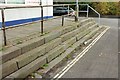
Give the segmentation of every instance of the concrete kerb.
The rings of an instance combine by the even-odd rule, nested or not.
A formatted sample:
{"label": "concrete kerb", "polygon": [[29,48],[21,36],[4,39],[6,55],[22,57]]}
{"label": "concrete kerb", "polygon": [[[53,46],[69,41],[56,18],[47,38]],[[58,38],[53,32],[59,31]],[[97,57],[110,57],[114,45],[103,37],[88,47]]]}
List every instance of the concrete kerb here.
{"label": "concrete kerb", "polygon": [[9,61],[3,64],[2,65],[2,70],[1,68],[0,72],[2,72],[2,78],[3,78],[12,73],[18,70],[18,69],[17,65],[15,61]]}
{"label": "concrete kerb", "polygon": [[[73,44],[72,46],[67,49],[66,50],[66,51],[59,56],[48,64],[48,67],[45,67],[45,68],[38,71],[38,73],[39,73],[45,78],[46,78],[46,74],[47,76],[50,71],[51,70],[56,67],[61,63],[62,63],[62,61],[66,60],[67,56],[70,55],[74,54],[75,52],[76,50],[77,52],[78,47],[80,50],[80,46],[85,42],[85,39],[84,38],[80,40]],[[92,37],[92,40],[95,39],[95,36],[96,38],[98,34],[99,35],[98,33],[96,36],[95,34],[93,39]],[[89,34],[88,36],[90,36]],[[87,36],[87,35],[86,34],[86,36]]]}
{"label": "concrete kerb", "polygon": [[62,39],[62,43],[63,42],[69,39],[77,34],[78,32],[77,33],[74,29],[74,31],[72,31],[63,35],[60,37]]}
{"label": "concrete kerb", "polygon": [[43,48],[39,49],[38,50],[36,49],[26,53],[15,58],[12,60],[16,61],[17,64],[19,69],[30,63],[35,60],[40,56],[43,54],[45,54],[45,49]]}
{"label": "concrete kerb", "polygon": [[93,21],[93,19],[89,18],[86,19],[80,21],[81,26],[82,25],[86,23],[87,22]]}
{"label": "concrete kerb", "polygon": [[88,23],[78,28],[77,30],[79,30],[79,32],[82,32],[90,27],[96,23],[92,21],[93,22],[88,22]]}
{"label": "concrete kerb", "polygon": [[76,51],[79,46],[80,48],[81,43],[82,44],[81,40],[78,41],[71,46],[72,47],[67,48],[65,52],[64,52],[56,58],[49,63],[48,62],[48,67],[43,68],[45,69],[38,70],[38,73],[42,75],[43,78],[46,78],[46,74],[47,76],[50,71],[51,70],[56,67],[63,63],[64,61],[65,59],[65,61],[69,58],[71,58],[67,56],[72,56],[73,54],[74,52],[75,54],[75,50]]}
{"label": "concrete kerb", "polygon": [[24,52],[30,51],[30,50],[35,48],[39,46],[44,44],[45,42],[44,38],[39,38],[41,39],[38,38],[27,42],[23,44],[18,44],[20,45],[14,46],[9,48],[4,51],[3,50],[3,55],[2,56],[3,62],[5,62],[20,55],[21,54],[26,53]]}
{"label": "concrete kerb", "polygon": [[79,40],[89,33],[90,33],[90,30],[86,31],[83,31],[83,32],[76,35],[77,42]]}
{"label": "concrete kerb", "polygon": [[45,44],[30,51],[15,58],[13,60],[17,62],[18,66],[18,68],[20,68],[26,65],[32,61],[33,61],[37,58],[42,56],[46,54],[44,53],[46,53],[53,49],[60,44],[61,44],[61,39],[59,38],[56,39],[51,41]]}
{"label": "concrete kerb", "polygon": [[48,63],[54,59],[58,56],[63,52],[65,51],[64,46],[62,45],[60,45],[58,46],[52,50],[48,53],[47,54],[46,56],[47,62]]}
{"label": "concrete kerb", "polygon": [[[80,45],[82,45],[85,40],[85,39],[81,40],[79,42],[76,42],[77,43],[72,46],[71,48],[73,48],[73,50],[72,51],[74,51],[74,49],[76,49],[81,46]],[[45,68],[45,70],[44,69],[42,73],[45,73],[46,74],[48,71],[52,69],[51,66],[56,66],[56,65],[49,65],[49,68]],[[61,63],[59,62],[59,59],[57,59],[57,58],[60,58],[61,55],[63,54],[60,55],[59,57],[56,58],[55,60],[52,61],[55,63],[54,61],[58,61],[58,62],[56,62],[56,64],[58,63],[58,64]],[[65,56],[61,57],[62,58],[62,61]],[[50,63],[52,63],[51,61]],[[71,51],[69,50],[69,51]],[[79,44],[78,43],[79,43]],[[74,46],[74,47],[73,46]],[[63,53],[64,54],[64,53]],[[44,76],[45,77],[45,76]]]}
{"label": "concrete kerb", "polygon": [[46,35],[45,39],[45,43],[46,43],[56,38],[60,37],[61,33],[62,32],[58,32],[56,31],[51,33],[47,35]]}
{"label": "concrete kerb", "polygon": [[[42,70],[39,70],[38,72],[41,73],[44,78],[46,74],[47,75],[48,72],[54,67],[59,64],[63,60],[64,57],[67,57],[68,55],[65,56],[65,53],[67,52],[67,54],[69,54],[72,53],[74,50],[77,50],[78,48],[80,49],[80,45],[82,45],[85,40],[85,39],[80,40],[73,44],[70,48],[66,49],[66,51],[63,53],[54,60],[49,63],[49,66]],[[67,50],[70,51],[70,53],[69,52],[67,52]],[[54,65],[52,64],[54,62]],[[63,57],[62,55],[64,55]],[[68,50],[71,49],[71,50]],[[62,57],[61,56],[62,56]],[[54,61],[55,61],[55,62]],[[56,63],[56,64],[55,64]]]}
{"label": "concrete kerb", "polygon": [[63,28],[61,34],[62,32],[62,35],[71,31],[76,29],[77,27],[77,25],[73,26],[71,26]]}
{"label": "concrete kerb", "polygon": [[9,48],[8,49],[3,51],[1,56],[2,58],[2,63],[3,63],[7,61],[20,55],[21,53],[21,49],[17,47],[14,46]]}
{"label": "concrete kerb", "polygon": [[81,27],[79,27],[76,29],[61,36],[60,37],[62,38],[62,42],[63,42],[70,38],[74,36],[80,32],[81,32],[89,27],[91,27],[89,26],[94,24],[94,22],[89,22],[89,23]]}
{"label": "concrete kerb", "polygon": [[61,38],[56,38],[56,39],[49,42],[44,45],[45,47],[45,53],[46,53],[53,49],[57,46],[61,44],[62,43]]}
{"label": "concrete kerb", "polygon": [[17,45],[17,47],[21,48],[21,54],[22,54],[33,49],[42,45],[45,44],[45,38],[38,38],[31,40],[23,44]]}
{"label": "concrete kerb", "polygon": [[[39,39],[39,38],[28,41],[27,43],[20,44],[15,47],[15,46],[7,49],[7,51],[5,51],[5,54],[6,54],[5,57],[8,57],[10,55],[11,57],[8,58],[4,58],[4,56],[3,56],[3,60],[5,62],[20,55],[20,54],[22,54],[30,50],[33,49],[45,43],[45,40],[44,39],[46,39],[47,40],[46,43],[55,38],[59,37],[61,35],[61,32],[58,32],[58,33],[54,34],[54,32],[53,33],[51,33],[52,35],[47,35],[47,37],[45,36]],[[52,38],[50,37],[53,36]],[[12,55],[13,53],[14,55]],[[17,49],[17,48],[19,48]],[[7,53],[7,52],[9,52]],[[16,53],[17,53],[17,54]],[[16,55],[15,55],[16,54]]]}
{"label": "concrete kerb", "polygon": [[95,24],[93,25],[90,27],[89,27],[85,30],[78,34],[76,34],[78,35],[76,36],[78,41],[80,39],[92,31],[92,29],[97,27],[98,25],[99,24]]}
{"label": "concrete kerb", "polygon": [[108,27],[106,27],[102,26],[104,27],[99,27],[99,31],[98,29],[97,33],[95,33],[95,35],[88,40],[87,40],[85,45],[87,45],[91,43],[93,39],[95,39],[101,32],[107,28]]}
{"label": "concrete kerb", "polygon": [[43,69],[38,70],[37,73],[41,74],[43,78],[47,78],[48,73],[54,68],[54,69],[58,66],[62,64],[64,60],[67,60],[65,58],[69,55],[67,54],[72,54],[74,50],[73,48],[70,48],[68,49],[58,57],[52,61],[48,64],[48,67],[46,67]]}
{"label": "concrete kerb", "polygon": [[[25,53],[26,52],[37,47],[37,45],[39,46],[38,44],[40,43],[35,41],[35,40],[33,40],[33,44],[30,44],[30,42],[32,42],[31,39],[30,42],[28,41],[28,44],[27,43],[24,43],[24,44],[19,44],[19,45],[17,45],[16,47],[21,48],[21,53]],[[47,36],[48,38],[46,38],[45,42],[47,42],[57,37],[59,37],[61,35],[62,32],[58,32],[59,33],[53,34],[51,33],[51,36]],[[11,59],[19,55],[14,56],[8,59]],[[44,41],[43,42],[40,42],[41,44],[40,45],[44,44]],[[70,27],[73,28],[73,29],[77,27]],[[67,30],[70,31],[70,28]],[[7,61],[6,59],[4,62]],[[50,37],[53,36],[53,38]],[[36,46],[33,45],[35,44]],[[29,44],[29,46],[27,46]],[[10,51],[8,50],[8,52]],[[63,31],[64,32],[65,30]],[[14,48],[13,49],[14,50]],[[16,52],[16,50],[15,51]],[[72,29],[71,29],[72,30]],[[54,33],[54,32],[53,32]],[[37,40],[37,39],[36,39]],[[6,58],[7,59],[7,58]]]}
{"label": "concrete kerb", "polygon": [[97,28],[89,33],[89,34],[84,37],[85,41],[84,43],[86,46],[86,41],[92,38],[97,32],[100,28],[99,27]]}
{"label": "concrete kerb", "polygon": [[72,37],[72,38],[62,43],[63,47],[64,45],[65,50],[77,41],[76,38],[77,37]]}
{"label": "concrete kerb", "polygon": [[[19,68],[26,64],[26,61],[25,64],[22,62],[20,63],[22,63],[21,65],[18,61],[18,64]],[[20,57],[20,60],[21,58],[24,62],[25,59],[22,59],[25,57]],[[25,61],[31,60],[30,59],[30,57],[28,56],[29,59]],[[32,59],[34,56],[31,56]],[[58,40],[60,40],[59,38]],[[60,44],[59,42],[58,44]],[[54,45],[54,47],[55,47],[55,46]],[[60,50],[60,52],[61,52],[61,51]],[[35,57],[36,57],[36,56],[35,55]],[[27,58],[26,57],[26,59],[27,59]]]}
{"label": "concrete kerb", "polygon": [[[44,44],[45,44],[45,42],[47,43],[48,42],[58,37],[61,35],[61,32],[59,32],[55,34],[54,37],[53,34],[54,32],[51,35],[49,35],[49,37],[46,38],[46,40],[48,40],[48,41],[45,41],[45,38],[44,38]],[[25,49],[25,51],[24,51],[24,48],[22,52],[24,52],[24,53],[32,49],[36,48],[36,47],[33,47],[31,48],[29,47],[29,49],[27,48],[27,49]],[[78,32],[75,31],[74,33],[77,34]],[[34,43],[39,44],[37,42]],[[52,38],[50,36],[53,36]],[[43,45],[43,44],[40,44]],[[47,39],[47,38],[49,38]],[[28,50],[26,51],[26,50]],[[68,30],[69,31],[69,30]],[[59,44],[59,43],[58,43]],[[31,46],[32,46],[32,45]],[[26,46],[25,46],[26,47]],[[38,46],[37,47],[38,47]]]}
{"label": "concrete kerb", "polygon": [[19,78],[23,79],[29,75],[31,73],[35,71],[41,67],[45,64],[46,64],[46,58],[45,57],[41,57],[39,58],[27,65],[28,66],[23,67],[15,72],[11,74],[8,76],[6,77],[13,77],[14,79]]}

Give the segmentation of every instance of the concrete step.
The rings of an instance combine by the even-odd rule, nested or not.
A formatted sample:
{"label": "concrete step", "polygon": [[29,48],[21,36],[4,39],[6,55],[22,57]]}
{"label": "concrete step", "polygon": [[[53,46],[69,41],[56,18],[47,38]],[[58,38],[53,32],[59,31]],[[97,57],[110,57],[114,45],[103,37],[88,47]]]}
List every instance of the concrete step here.
{"label": "concrete step", "polygon": [[61,40],[62,39],[58,38],[54,40],[53,40],[48,43],[45,44],[30,51],[26,53],[24,53],[24,54],[17,57],[12,60],[16,61],[17,65],[18,63],[18,68],[20,68],[24,66],[33,61],[39,57],[43,56],[51,50],[55,48],[56,47],[61,44]]}
{"label": "concrete step", "polygon": [[62,43],[63,42],[78,34],[80,32],[81,32],[91,26],[95,24],[95,22],[90,22],[86,24],[86,25],[79,27],[76,29],[65,34],[59,37],[63,38],[62,39]]}
{"label": "concrete step", "polygon": [[20,44],[16,46],[11,47],[3,51],[3,53],[0,57],[2,57],[2,63],[3,63],[18,56],[26,52],[31,50],[44,44],[45,44],[45,38],[37,38],[32,40],[25,42],[27,43]]}
{"label": "concrete step", "polygon": [[[40,69],[37,71],[35,72],[40,76],[42,76],[42,78],[47,78],[48,75],[49,77],[49,72],[53,69],[54,69],[60,65],[61,63],[62,65],[62,61],[63,63],[66,59],[68,55],[69,56],[71,54],[73,54],[75,49],[71,47],[69,48],[62,54],[58,57],[56,58],[47,65],[49,66],[42,68],[44,69]],[[35,78],[36,78],[36,77],[35,76]]]}
{"label": "concrete step", "polygon": [[3,53],[0,57],[2,57],[2,63],[3,63],[20,55],[35,48],[40,46],[58,37],[62,34],[65,34],[63,33],[73,30],[71,29],[76,29],[72,26],[73,27],[69,26],[67,27],[66,27],[62,29],[60,30],[62,31],[59,31],[57,30],[45,35],[45,36],[40,37],[24,42],[26,43],[19,44],[16,46],[11,47],[6,49],[6,47],[3,51]]}
{"label": "concrete step", "polygon": [[84,25],[84,24],[95,20],[92,18],[86,18],[88,19],[84,19],[80,21],[80,25]]}
{"label": "concrete step", "polygon": [[[81,47],[88,38],[84,38],[80,39],[80,40],[76,42],[68,48],[64,51],[66,52],[64,52],[56,58],[55,59],[51,61],[46,65],[49,65],[45,67],[42,69],[38,69],[40,70],[36,71],[36,75],[37,74],[40,76],[42,76],[42,78],[51,78],[47,76],[49,76],[49,72],[56,67],[58,67],[61,63],[62,65],[62,61],[63,63],[67,58],[73,54],[79,49],[81,48]],[[98,29],[97,27],[96,30],[92,31],[91,34],[95,33],[95,31],[100,29],[101,28]],[[93,34],[94,38],[92,38],[92,40],[98,36],[94,35]],[[91,37],[91,35],[87,34],[89,35],[84,36],[87,37],[89,37],[87,36]],[[101,31],[102,31],[103,30],[101,30]]]}
{"label": "concrete step", "polygon": [[86,45],[86,41],[92,38],[97,32],[98,31],[100,30],[100,27],[98,27],[92,31],[87,35],[83,38],[85,39],[84,45]]}
{"label": "concrete step", "polygon": [[[52,31],[51,33],[49,33],[41,37],[35,38],[35,39],[31,39],[31,40],[26,41],[25,43],[19,44],[18,45],[8,48],[7,49],[5,48],[5,49],[3,49],[3,53],[2,56],[0,56],[0,57],[2,57],[2,63],[6,62],[7,61],[16,57],[28,51],[32,50],[33,49],[37,47],[38,47],[58,37],[60,37],[61,35],[66,34],[66,36],[65,36],[66,38],[65,39],[66,40],[66,38],[68,38],[68,37],[66,37],[67,35],[73,34],[71,36],[73,35],[74,36],[77,32],[75,32],[81,30],[81,31],[86,28],[84,28],[89,26],[95,23],[94,21],[93,22],[90,22],[91,19],[85,19],[85,20],[82,20],[82,22],[79,23],[83,23],[87,21],[89,21],[86,25],[81,26],[80,25],[78,26],[74,24],[74,26],[65,26],[65,27],[62,27],[57,30],[56,28],[55,31]],[[77,27],[84,27],[80,29],[75,31],[76,31],[70,32],[70,31],[75,30]],[[66,34],[67,33],[70,32],[69,34]],[[64,41],[64,39],[63,40]],[[63,37],[64,38],[64,37]],[[1,63],[0,63],[1,64]]]}
{"label": "concrete step", "polygon": [[45,55],[46,57],[47,63],[51,62],[53,60],[63,52],[65,51],[65,49],[63,45],[60,45],[58,46],[49,52]]}
{"label": "concrete step", "polygon": [[[95,34],[91,33],[92,32],[95,30],[92,31],[93,28],[96,28],[97,24],[94,23],[96,22],[92,20],[94,19],[88,19],[81,21],[79,27],[78,24],[73,26],[67,26],[63,28],[63,27],[58,30],[52,31],[52,32],[37,38],[33,39],[29,41],[26,41],[26,43],[23,43],[10,48],[4,51],[4,54],[2,56],[3,63],[0,64],[4,65],[4,67],[3,69],[5,70],[3,74],[4,74],[3,78],[7,76],[9,77],[18,78],[22,78],[27,76],[31,73],[38,69],[45,64],[47,64],[51,62],[59,56],[70,47],[77,41],[84,39],[83,41],[88,39],[90,37],[81,38],[80,37],[79,40],[77,35],[81,34],[79,33],[85,34],[87,34],[83,36],[85,36],[89,33],[86,33],[85,32],[86,29],[86,32],[89,32],[90,29],[91,36]],[[88,22],[85,25],[81,24],[85,22]],[[27,70],[31,70],[29,69],[34,69],[31,71],[25,71]],[[12,66],[16,68],[14,69],[12,69]],[[36,64],[39,63],[41,64]],[[6,71],[7,70],[9,71]]]}
{"label": "concrete step", "polygon": [[78,40],[82,38],[86,35],[91,32],[91,30],[99,26],[97,25],[99,24],[95,24],[93,25],[85,30],[84,30],[76,35],[76,39]]}
{"label": "concrete step", "polygon": [[[24,67],[23,67],[15,72],[6,77],[6,78],[10,79],[8,78],[16,79],[20,78],[21,80],[28,76],[29,74],[35,71],[41,67],[45,64],[46,64],[46,57],[40,57],[38,58],[34,61],[30,63]],[[4,77],[4,79],[5,79],[5,78]]]}
{"label": "concrete step", "polygon": [[[47,66],[42,69],[40,69],[37,71],[35,72],[40,76],[42,76],[42,78],[50,78],[49,72],[57,68],[58,66],[59,68],[59,65],[66,61],[69,57],[70,59],[70,55],[71,56],[79,49],[80,51],[81,45],[85,44],[84,43],[87,39],[88,38],[83,38],[81,39],[73,44],[73,45],[66,49],[65,52],[60,55],[49,63],[47,65],[49,66]],[[96,28],[96,30],[92,31],[91,34],[95,33],[95,31],[97,31],[101,29],[102,28]],[[92,39],[92,40],[96,38],[99,34],[99,33],[96,35],[97,34],[92,35],[95,37],[93,38]],[[87,37],[89,37],[87,36],[91,37],[91,35],[87,34],[89,35],[84,36]],[[102,31],[99,31],[100,33],[104,30],[100,30]]]}
{"label": "concrete step", "polygon": [[[30,51],[20,55],[20,56],[17,57],[1,65],[4,65],[4,68],[3,69],[5,70],[9,68],[7,66],[9,65],[11,69],[12,65],[13,67],[13,63],[10,62],[14,62],[15,64],[14,65],[17,65],[18,70],[19,69],[23,67],[33,61],[39,57],[43,56],[44,55],[48,52],[53,49],[57,46],[61,44],[61,39],[59,38],[57,38],[53,40],[48,43],[45,44]],[[9,71],[8,69],[7,73],[6,71],[4,76],[3,74],[3,77],[9,75],[7,74],[12,74],[10,73],[14,71],[17,69],[13,70]]]}
{"label": "concrete step", "polygon": [[7,78],[11,78],[9,77],[14,78],[25,78],[26,77],[31,73],[35,71],[44,65],[50,62],[63,52],[65,51],[64,46],[62,45],[60,45],[58,46],[52,50],[48,53],[43,56],[42,56],[31,62],[27,65],[21,68],[15,72],[6,77]]}

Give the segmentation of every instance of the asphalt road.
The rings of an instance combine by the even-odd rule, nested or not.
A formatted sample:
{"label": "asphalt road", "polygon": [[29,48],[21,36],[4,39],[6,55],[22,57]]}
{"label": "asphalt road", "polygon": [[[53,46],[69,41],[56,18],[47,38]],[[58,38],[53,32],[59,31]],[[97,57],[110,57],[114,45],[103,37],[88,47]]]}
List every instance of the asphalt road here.
{"label": "asphalt road", "polygon": [[71,69],[62,76],[62,78],[118,78],[118,19],[112,19],[102,18],[101,20],[101,24],[107,25],[111,27],[110,28],[93,47],[78,61]]}

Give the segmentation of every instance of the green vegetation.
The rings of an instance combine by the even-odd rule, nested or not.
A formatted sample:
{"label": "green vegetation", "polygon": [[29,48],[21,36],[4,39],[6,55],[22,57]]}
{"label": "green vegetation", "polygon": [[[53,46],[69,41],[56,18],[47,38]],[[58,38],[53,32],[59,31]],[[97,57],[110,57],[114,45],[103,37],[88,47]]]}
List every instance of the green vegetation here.
{"label": "green vegetation", "polygon": [[6,47],[0,47],[0,51],[5,51],[6,49]]}
{"label": "green vegetation", "polygon": [[[118,2],[79,2],[79,4],[89,4],[91,6],[101,14],[104,15],[120,15],[120,1]],[[64,3],[66,2],[62,3],[56,2],[58,3],[53,3],[56,4],[75,4],[75,2],[70,2]],[[80,9],[86,10],[86,6],[80,6]],[[71,7],[74,9],[73,7],[76,7],[74,6]]]}
{"label": "green vegetation", "polygon": [[47,63],[45,64],[40,68],[44,69],[44,68],[49,66]]}
{"label": "green vegetation", "polygon": [[94,2],[92,5],[93,8],[94,6],[95,10],[96,10],[100,13],[104,15],[120,15],[120,7],[119,9],[120,5],[120,2]]}

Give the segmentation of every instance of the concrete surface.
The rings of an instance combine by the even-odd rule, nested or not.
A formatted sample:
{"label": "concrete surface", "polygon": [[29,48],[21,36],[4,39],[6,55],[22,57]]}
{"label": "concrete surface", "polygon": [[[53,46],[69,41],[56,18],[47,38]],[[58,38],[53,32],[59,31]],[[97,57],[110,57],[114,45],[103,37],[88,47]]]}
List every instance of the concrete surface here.
{"label": "concrete surface", "polygon": [[[39,22],[35,22],[35,23],[27,25],[23,25],[19,27],[7,29],[6,32],[7,43],[9,44],[14,41],[15,43],[15,41],[20,39],[20,38],[24,39],[29,36],[35,34],[37,34],[41,32],[41,23]],[[63,19],[59,18],[58,19],[54,19],[46,21],[44,21],[44,31],[45,33],[50,32],[53,28],[58,27],[59,27],[63,24],[61,23],[62,21],[61,20]],[[71,25],[68,23],[72,23],[70,24],[74,23],[74,19],[70,20],[72,19],[65,18],[64,22],[65,20],[64,25]],[[0,45],[3,43],[1,42],[2,40],[0,40]],[[2,33],[2,30],[0,30],[0,33]],[[2,39],[2,35],[1,38]]]}
{"label": "concrete surface", "polygon": [[101,20],[101,24],[103,24],[107,25],[111,27],[107,32],[93,47],[78,61],[67,73],[62,76],[62,78],[118,78],[118,19],[112,19],[102,18]]}

